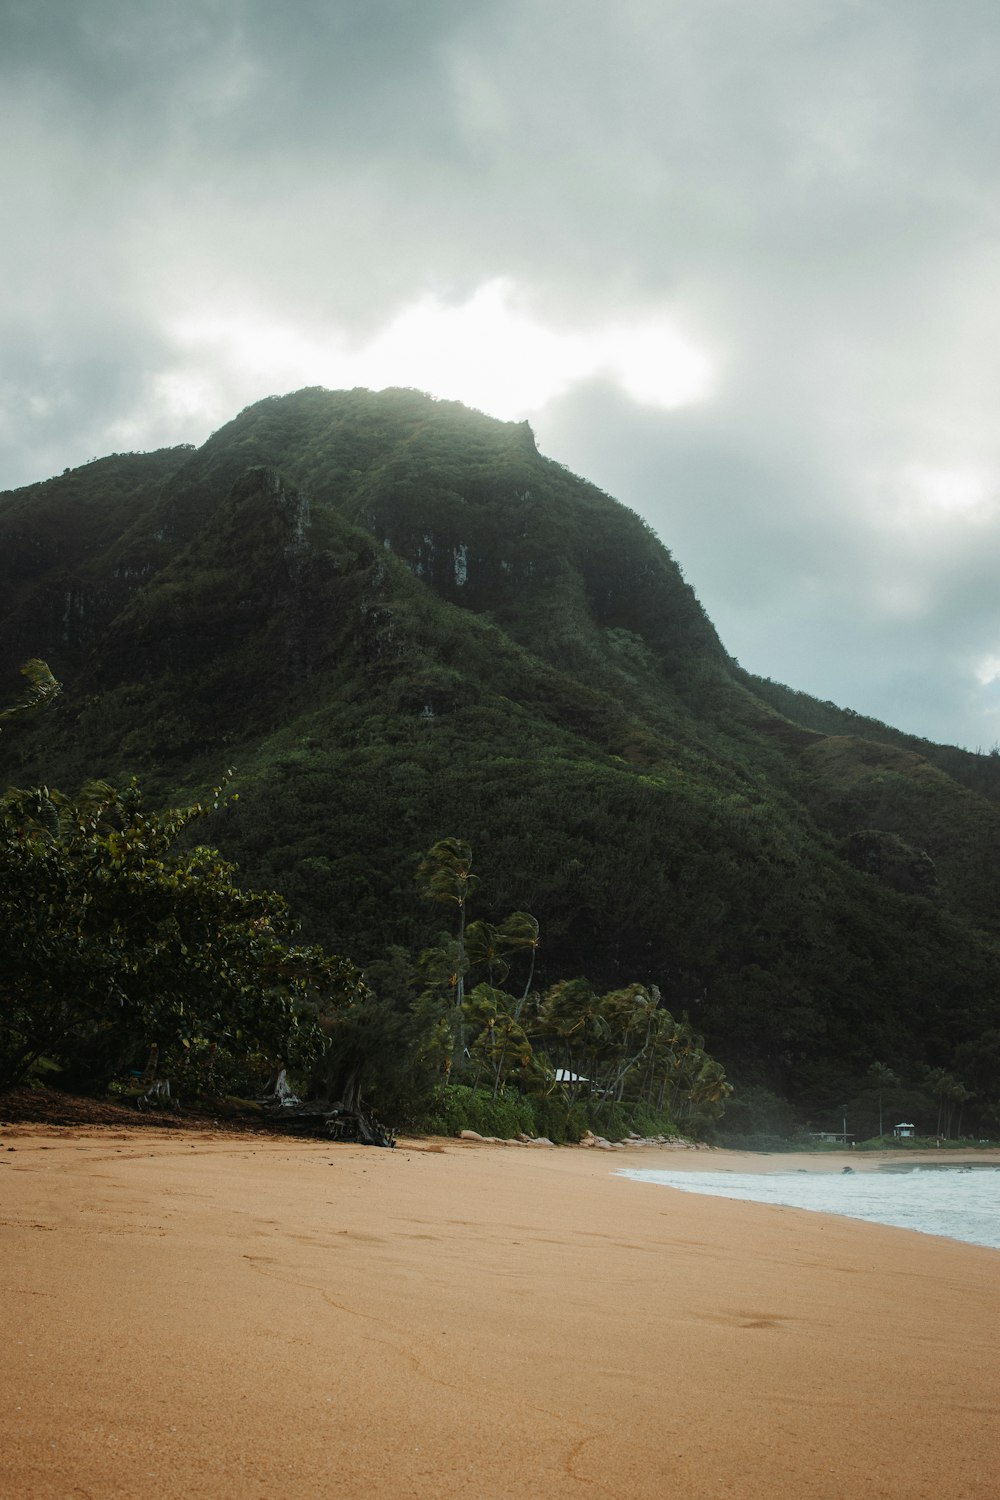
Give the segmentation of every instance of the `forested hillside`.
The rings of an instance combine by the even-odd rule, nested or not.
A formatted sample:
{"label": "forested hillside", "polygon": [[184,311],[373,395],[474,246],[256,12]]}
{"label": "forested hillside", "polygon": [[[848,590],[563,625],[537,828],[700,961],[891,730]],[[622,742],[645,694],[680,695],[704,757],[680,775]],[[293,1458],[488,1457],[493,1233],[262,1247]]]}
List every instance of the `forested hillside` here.
{"label": "forested hillside", "polygon": [[433,944],[437,922],[414,877],[425,851],[448,836],[471,844],[480,881],[472,915],[498,922],[513,911],[530,912],[541,925],[533,981],[540,988],[582,974],[598,987],[653,986],[675,1017],[687,1016],[738,1086],[771,1088],[816,1122],[863,1092],[876,1061],[916,1090],[929,1069],[945,1070],[975,1096],[969,1106],[986,1129],[1000,1099],[1000,924],[995,897],[1000,859],[1000,760],[928,744],[743,672],[729,656],[670,553],[637,515],[537,452],[530,430],[409,391],[312,391],[256,403],[197,449],[109,457],[0,499],[0,653],[11,698],[23,660],[44,657],[65,688],[55,707],[0,738],[0,781],[73,790],[95,776],[120,785],[136,774],[150,800],[195,795],[233,766],[239,799],[219,806],[209,836],[252,884],[280,891],[303,922],[303,935],[384,974],[391,954]]}

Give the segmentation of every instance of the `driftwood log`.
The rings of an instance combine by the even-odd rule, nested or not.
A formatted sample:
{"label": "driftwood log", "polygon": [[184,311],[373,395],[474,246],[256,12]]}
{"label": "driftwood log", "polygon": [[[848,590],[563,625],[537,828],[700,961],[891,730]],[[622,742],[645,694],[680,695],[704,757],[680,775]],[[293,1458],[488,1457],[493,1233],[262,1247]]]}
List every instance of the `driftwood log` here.
{"label": "driftwood log", "polygon": [[370,1145],[392,1149],[396,1144],[395,1132],[384,1126],[368,1111],[360,1107],[346,1108],[339,1102],[319,1101],[300,1101],[293,1105],[278,1105],[273,1118],[280,1129],[294,1133],[324,1136],[335,1141]]}

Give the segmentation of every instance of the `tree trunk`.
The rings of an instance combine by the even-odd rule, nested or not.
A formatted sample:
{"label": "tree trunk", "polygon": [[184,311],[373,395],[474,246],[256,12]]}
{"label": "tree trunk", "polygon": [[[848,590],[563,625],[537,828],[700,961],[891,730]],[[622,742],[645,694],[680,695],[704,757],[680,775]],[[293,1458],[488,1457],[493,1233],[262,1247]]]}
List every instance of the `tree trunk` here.
{"label": "tree trunk", "polygon": [[457,944],[457,953],[455,1046],[452,1061],[452,1073],[461,1073],[465,1068],[467,1051],[465,1018],[463,1009],[465,993],[465,952],[464,941],[466,912],[464,900],[459,905],[459,924]]}

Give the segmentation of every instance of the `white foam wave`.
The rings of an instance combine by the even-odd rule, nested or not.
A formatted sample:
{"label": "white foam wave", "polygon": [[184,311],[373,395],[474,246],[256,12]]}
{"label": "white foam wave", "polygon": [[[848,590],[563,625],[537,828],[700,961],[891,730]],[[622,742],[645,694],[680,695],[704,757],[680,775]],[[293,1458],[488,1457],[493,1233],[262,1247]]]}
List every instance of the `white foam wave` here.
{"label": "white foam wave", "polygon": [[695,1193],[772,1204],[855,1218],[1000,1249],[1000,1168],[956,1166],[949,1168],[916,1168],[905,1170],[836,1173],[797,1171],[762,1174],[720,1172],[680,1173],[650,1169],[623,1169],[619,1175]]}

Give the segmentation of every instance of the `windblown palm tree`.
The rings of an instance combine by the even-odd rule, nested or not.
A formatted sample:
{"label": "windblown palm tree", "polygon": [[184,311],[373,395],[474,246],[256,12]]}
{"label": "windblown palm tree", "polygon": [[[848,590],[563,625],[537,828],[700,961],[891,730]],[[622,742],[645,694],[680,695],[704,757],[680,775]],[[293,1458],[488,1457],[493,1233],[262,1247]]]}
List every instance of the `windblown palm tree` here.
{"label": "windblown palm tree", "polygon": [[50,704],[61,690],[61,686],[45,662],[33,657],[18,670],[27,679],[29,686],[19,701],[7,708],[0,711],[0,721],[36,712]]}

